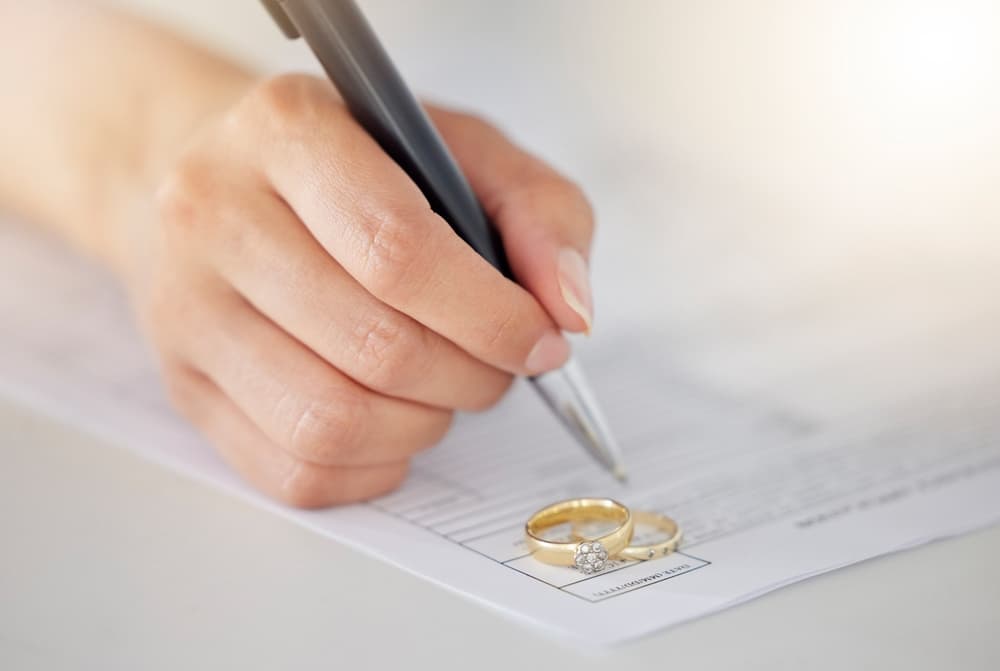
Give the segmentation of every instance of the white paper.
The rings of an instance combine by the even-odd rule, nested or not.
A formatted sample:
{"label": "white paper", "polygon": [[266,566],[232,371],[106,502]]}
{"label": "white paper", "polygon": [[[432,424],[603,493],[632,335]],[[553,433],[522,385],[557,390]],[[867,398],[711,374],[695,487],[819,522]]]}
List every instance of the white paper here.
{"label": "white paper", "polygon": [[[777,360],[798,362],[795,376],[763,367],[747,377],[767,381],[774,393],[740,391],[691,364],[679,365],[655,332],[623,334],[582,350],[583,362],[623,446],[632,479],[620,487],[580,452],[530,391],[519,386],[494,412],[462,418],[442,445],[418,458],[404,488],[372,503],[318,512],[293,511],[270,503],[237,480],[193,430],[173,414],[164,400],[152,362],[134,328],[121,295],[105,275],[43,238],[14,226],[0,226],[0,263],[6,277],[0,292],[0,391],[154,460],[236,493],[308,527],[511,615],[559,634],[602,644],[624,640],[715,611],[803,578],[884,553],[995,522],[1000,518],[1000,378],[997,354],[930,348],[948,333],[984,333],[979,315],[960,315],[918,338],[902,341],[890,333],[869,333],[857,347],[847,347],[826,327],[796,341],[812,343]],[[628,562],[593,577],[536,562],[524,549],[521,529],[529,513],[548,502],[579,495],[612,496],[631,506],[668,512],[686,529],[680,552],[648,562]],[[899,383],[913,378],[912,361],[923,361],[934,385]],[[852,385],[843,381],[850,361]]]}

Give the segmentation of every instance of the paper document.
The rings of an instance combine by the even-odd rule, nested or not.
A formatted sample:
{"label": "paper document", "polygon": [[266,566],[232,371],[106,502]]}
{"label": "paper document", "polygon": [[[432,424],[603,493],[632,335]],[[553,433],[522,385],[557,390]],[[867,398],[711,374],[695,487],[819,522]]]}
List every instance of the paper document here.
{"label": "paper document", "polygon": [[[482,415],[462,417],[442,445],[417,457],[410,478],[400,490],[370,503],[319,512],[297,512],[270,503],[236,479],[200,437],[168,408],[150,357],[131,323],[125,302],[106,276],[39,237],[14,227],[1,227],[0,262],[8,278],[0,290],[0,390],[172,468],[226,488],[300,523],[513,616],[557,633],[603,643],[621,641],[712,612],[805,577],[932,539],[997,522],[1000,514],[1000,355],[951,366],[946,384],[911,384],[887,393],[881,382],[894,377],[880,367],[899,360],[899,340],[872,337],[870,351],[856,353],[856,375],[872,374],[872,382],[852,386],[860,398],[824,381],[838,376],[815,365],[800,377],[785,379],[782,394],[743,394],[670,359],[655,334],[622,334],[581,350],[581,359],[623,448],[631,480],[622,486],[584,455],[526,385],[517,387],[497,409]],[[531,511],[559,499],[584,495],[615,498],[632,507],[669,513],[682,525],[686,536],[678,553],[646,562],[625,562],[592,576],[538,562],[524,549],[523,525]],[[957,321],[944,327],[967,333],[976,324]]]}

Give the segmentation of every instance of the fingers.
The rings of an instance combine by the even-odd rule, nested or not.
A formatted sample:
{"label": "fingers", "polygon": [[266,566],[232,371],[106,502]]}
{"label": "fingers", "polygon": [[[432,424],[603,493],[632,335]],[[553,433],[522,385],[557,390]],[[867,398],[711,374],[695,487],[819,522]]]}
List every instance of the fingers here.
{"label": "fingers", "polygon": [[329,88],[325,102],[312,80],[279,77],[257,94],[273,100],[263,106],[270,110],[283,142],[261,150],[275,152],[264,160],[266,176],[326,251],[373,296],[435,331],[480,360],[512,373],[532,374],[560,366],[569,356],[569,346],[543,307],[529,292],[503,277],[468,246],[431,209],[413,182],[351,118]]}
{"label": "fingers", "polygon": [[592,323],[593,309],[587,262],[594,227],[592,209],[580,189],[542,162],[509,142],[496,128],[474,117],[428,106],[428,111],[481,201],[487,214],[500,231],[515,276],[542,304],[560,327],[569,331],[589,331]]}
{"label": "fingers", "polygon": [[353,466],[397,463],[441,440],[450,424],[451,412],[377,394],[352,381],[288,335],[234,294],[230,299],[218,299],[198,317],[199,332],[181,342],[179,355],[196,369],[203,371],[274,444],[302,461],[328,466]]}
{"label": "fingers", "polygon": [[481,122],[434,111],[437,122],[501,233],[513,268],[523,287],[503,277],[456,235],[432,209],[412,181],[353,120],[328,84],[307,76],[277,77],[258,87],[174,171],[157,200],[161,226],[150,239],[150,268],[138,295],[145,295],[145,318],[161,350],[185,365],[172,397],[241,473],[265,492],[299,506],[320,506],[372,496],[400,483],[410,456],[440,440],[449,426],[452,408],[476,408],[492,404],[508,386],[512,374],[536,374],[561,366],[570,352],[561,330],[588,330],[592,313],[586,263],[592,224],[589,206],[574,187]]}
{"label": "fingers", "polygon": [[372,466],[346,467],[330,467],[304,461],[275,446],[220,389],[204,376],[190,369],[177,368],[168,377],[171,396],[174,403],[209,439],[227,462],[245,479],[267,495],[291,505],[304,508],[314,508],[358,501],[378,496],[397,487],[405,477],[408,463],[404,460]]}
{"label": "fingers", "polygon": [[231,215],[234,221],[220,223],[220,228],[234,227],[242,232],[239,246],[221,244],[210,251],[221,274],[256,308],[336,368],[373,391],[442,408],[476,410],[493,405],[508,388],[512,376],[482,362],[413,319],[376,299],[324,251],[284,203],[265,190],[242,196],[242,210]]}

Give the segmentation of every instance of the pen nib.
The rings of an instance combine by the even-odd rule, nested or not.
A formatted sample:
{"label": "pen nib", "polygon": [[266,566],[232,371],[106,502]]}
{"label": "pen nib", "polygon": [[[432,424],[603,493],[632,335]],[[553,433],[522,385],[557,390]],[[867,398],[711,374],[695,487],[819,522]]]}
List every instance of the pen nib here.
{"label": "pen nib", "polygon": [[605,468],[611,472],[618,481],[624,483],[626,476],[619,449],[575,361],[571,360],[560,369],[531,378],[533,385],[545,401],[582,446]]}

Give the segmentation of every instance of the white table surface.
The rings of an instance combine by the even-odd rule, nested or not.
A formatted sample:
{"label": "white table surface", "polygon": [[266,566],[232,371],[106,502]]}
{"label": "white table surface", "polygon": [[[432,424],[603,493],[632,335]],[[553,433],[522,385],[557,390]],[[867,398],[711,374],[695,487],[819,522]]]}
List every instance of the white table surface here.
{"label": "white table surface", "polygon": [[[888,556],[799,583],[723,613],[616,648],[604,656],[584,656],[448,592],[0,399],[0,669],[355,668],[572,668],[801,669],[886,668],[1000,669],[1000,581],[996,576],[1000,527]],[[598,323],[626,324],[656,297],[672,347],[693,361],[700,355],[721,379],[731,371],[755,372],[759,343],[749,342],[743,360],[719,334],[728,314],[775,303],[785,278],[805,276],[819,296],[831,293],[849,275],[856,289],[909,277],[878,256],[879,244],[897,243],[899,222],[949,217],[949,255],[966,250],[962,268],[992,267],[992,248],[970,234],[997,220],[1000,207],[981,190],[972,208],[950,175],[908,172],[895,135],[880,145],[876,116],[866,134],[829,125],[843,108],[828,108],[827,88],[808,85],[810,66],[820,72],[825,38],[835,3],[728,2],[553,2],[474,3],[430,1],[363,3],[417,90],[484,111],[582,181],[592,192],[604,229],[596,255]],[[196,1],[134,0],[125,3],[155,13],[271,71],[309,64],[300,44],[277,42],[265,16],[243,0]],[[906,257],[932,263],[944,237],[925,225]],[[980,142],[975,161],[964,163],[963,179],[996,162]],[[851,235],[862,231],[866,254],[860,261],[851,252]],[[918,202],[899,197],[901,187],[925,190]],[[929,152],[939,146],[920,137],[910,140]],[[933,176],[942,197],[919,181]],[[836,270],[848,258],[848,275]]]}

